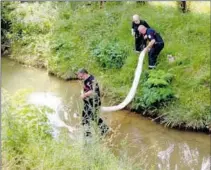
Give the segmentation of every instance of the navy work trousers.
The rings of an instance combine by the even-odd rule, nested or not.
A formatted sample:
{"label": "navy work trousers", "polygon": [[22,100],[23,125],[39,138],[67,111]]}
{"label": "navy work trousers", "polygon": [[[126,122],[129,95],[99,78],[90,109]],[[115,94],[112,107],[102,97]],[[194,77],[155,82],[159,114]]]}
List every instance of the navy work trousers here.
{"label": "navy work trousers", "polygon": [[156,66],[157,58],[159,54],[164,47],[164,43],[158,43],[160,44],[155,44],[150,50],[148,53],[149,59],[149,68],[154,68]]}

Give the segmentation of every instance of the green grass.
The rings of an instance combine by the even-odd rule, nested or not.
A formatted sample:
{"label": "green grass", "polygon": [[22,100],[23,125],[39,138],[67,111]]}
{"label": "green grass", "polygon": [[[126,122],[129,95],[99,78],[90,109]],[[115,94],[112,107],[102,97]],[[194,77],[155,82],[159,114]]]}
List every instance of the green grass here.
{"label": "green grass", "polygon": [[[191,11],[185,14],[180,12],[177,8],[171,6],[153,5],[150,2],[143,6],[135,3],[117,2],[106,2],[103,9],[99,9],[98,3],[92,1],[91,6],[85,6],[86,3],[49,3],[31,3],[24,6],[18,5],[18,10],[9,15],[13,20],[12,30],[8,36],[13,40],[11,58],[13,58],[31,65],[42,65],[59,77],[66,78],[70,76],[74,76],[73,72],[81,67],[85,67],[93,74],[97,76],[104,91],[107,96],[113,100],[108,104],[114,104],[118,103],[125,97],[129,90],[132,83],[135,68],[137,63],[138,55],[133,52],[134,42],[133,38],[130,33],[131,25],[131,16],[136,13],[148,22],[150,26],[159,32],[165,41],[165,45],[164,49],[159,56],[159,64],[157,69],[173,75],[173,79],[170,85],[176,99],[164,107],[157,107],[158,111],[158,115],[164,114],[162,122],[169,126],[177,126],[182,125],[186,127],[203,128],[210,124],[211,120],[209,112],[209,99],[210,95],[209,91],[210,55],[210,20],[209,11],[206,6],[206,12],[194,11],[195,2],[193,2],[190,9]],[[101,43],[102,51],[106,56],[107,45],[115,41],[118,48],[116,53],[120,55],[122,50],[127,52],[127,57],[121,67],[104,68],[100,67],[100,63],[93,54],[93,50]],[[27,18],[43,18],[44,8],[49,11],[44,20],[40,21],[38,28]],[[135,98],[140,98],[144,95],[143,92],[141,84]],[[167,59],[168,54],[175,56],[175,63],[169,63]],[[143,70],[147,72],[148,60],[146,56]],[[105,62],[114,64],[113,60],[105,57]],[[23,31],[23,39],[17,34],[19,30]],[[26,24],[19,23],[18,18],[27,21]],[[134,100],[133,103],[137,106],[142,104]],[[205,10],[206,2],[205,5],[200,4],[201,8]],[[142,75],[141,83],[144,83]]]}
{"label": "green grass", "polygon": [[54,111],[46,107],[39,107],[26,103],[26,98],[29,93],[33,91],[29,90],[19,90],[14,96],[10,96],[3,88],[2,91],[2,131],[1,135],[2,143],[2,169],[16,170],[20,169],[24,170],[29,169],[50,170],[59,170],[57,169],[66,170],[68,169],[79,170],[89,169],[94,170],[109,170],[113,169],[118,170],[130,170],[138,168],[136,167],[142,168],[139,164],[133,162],[133,158],[129,158],[127,154],[123,152],[123,155],[115,156],[112,151],[109,145],[110,138],[104,138],[100,139],[98,135],[94,135],[89,142],[82,137],[80,129],[78,130],[76,139],[70,138],[66,129],[62,129],[60,134],[57,138],[53,138],[50,134],[52,130],[50,126],[47,123],[46,112],[54,114]]}

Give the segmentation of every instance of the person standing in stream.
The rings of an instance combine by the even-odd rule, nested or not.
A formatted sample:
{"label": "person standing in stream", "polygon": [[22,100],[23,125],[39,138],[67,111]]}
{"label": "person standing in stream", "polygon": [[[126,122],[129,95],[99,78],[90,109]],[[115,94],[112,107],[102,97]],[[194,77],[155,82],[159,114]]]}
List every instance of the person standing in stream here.
{"label": "person standing in stream", "polygon": [[79,69],[77,73],[76,72],[78,78],[81,80],[83,80],[84,85],[83,86],[83,94],[81,94],[81,97],[84,103],[84,105],[82,113],[82,125],[84,126],[85,130],[85,136],[91,136],[90,127],[92,122],[96,123],[100,129],[101,135],[104,135],[109,129],[109,127],[103,122],[102,118],[99,117],[99,112],[101,104],[101,99],[99,86],[94,76],[89,74],[87,70],[83,68],[81,69]]}

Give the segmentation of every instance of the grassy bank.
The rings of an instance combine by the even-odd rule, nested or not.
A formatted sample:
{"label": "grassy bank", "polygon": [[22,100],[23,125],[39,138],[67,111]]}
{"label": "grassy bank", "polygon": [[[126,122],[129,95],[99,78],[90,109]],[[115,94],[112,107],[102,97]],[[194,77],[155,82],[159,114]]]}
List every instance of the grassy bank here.
{"label": "grassy bank", "polygon": [[119,170],[124,170],[140,169],[141,166],[133,163],[133,158],[130,158],[125,154],[119,156],[115,156],[109,147],[109,138],[100,140],[97,136],[93,136],[90,142],[86,143],[83,138],[71,139],[64,128],[62,132],[55,140],[51,135],[52,129],[47,122],[46,112],[54,114],[54,111],[45,107],[35,107],[34,105],[26,103],[26,98],[30,91],[28,90],[19,90],[14,96],[10,96],[6,91],[2,90],[2,131],[1,135],[2,143],[2,156],[1,158],[2,162],[1,167],[6,170],[7,169],[12,170],[23,169],[56,170],[61,169],[65,170],[70,169],[84,170],[85,169],[108,170],[112,169]]}
{"label": "grassy bank", "polygon": [[[144,69],[136,96],[131,106],[136,110],[149,110],[149,116],[161,116],[163,124],[173,127],[181,127],[199,129],[207,128],[211,123],[210,112],[209,90],[210,80],[210,18],[209,13],[189,12],[185,14],[180,12],[177,8],[170,6],[164,6],[148,3],[145,5],[140,5],[136,3],[118,2],[107,2],[103,9],[99,9],[99,3],[93,1],[90,6],[85,2],[72,3],[64,2],[58,3],[46,2],[44,3],[13,3],[16,9],[7,13],[6,18],[12,22],[10,33],[6,36],[12,41],[12,52],[10,57],[26,64],[45,67],[52,73],[65,79],[74,76],[74,71],[81,67],[87,68],[92,74],[96,75],[99,80],[104,93],[111,99],[109,104],[114,104],[118,103],[125,97],[129,90],[132,82],[135,68],[137,63],[138,55],[133,52],[134,40],[130,33],[131,25],[131,16],[136,13],[141,15],[149,24],[153,28],[161,34],[165,42],[165,47],[159,57],[159,64],[156,70],[150,72],[147,68],[148,62],[147,56],[145,59]],[[175,56],[175,61],[170,63],[167,58],[168,54]]]}

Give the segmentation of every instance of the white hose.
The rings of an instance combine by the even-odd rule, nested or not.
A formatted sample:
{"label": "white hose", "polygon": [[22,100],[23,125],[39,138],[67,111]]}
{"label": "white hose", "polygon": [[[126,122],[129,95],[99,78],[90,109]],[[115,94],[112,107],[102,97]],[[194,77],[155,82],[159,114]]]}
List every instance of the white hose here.
{"label": "white hose", "polygon": [[101,109],[102,112],[111,112],[123,109],[124,108],[131,102],[135,95],[139,82],[142,71],[143,65],[143,61],[146,53],[146,49],[145,49],[140,53],[139,58],[138,64],[135,71],[135,75],[132,86],[127,96],[124,100],[123,102],[118,105],[115,106],[105,107],[102,106]]}

